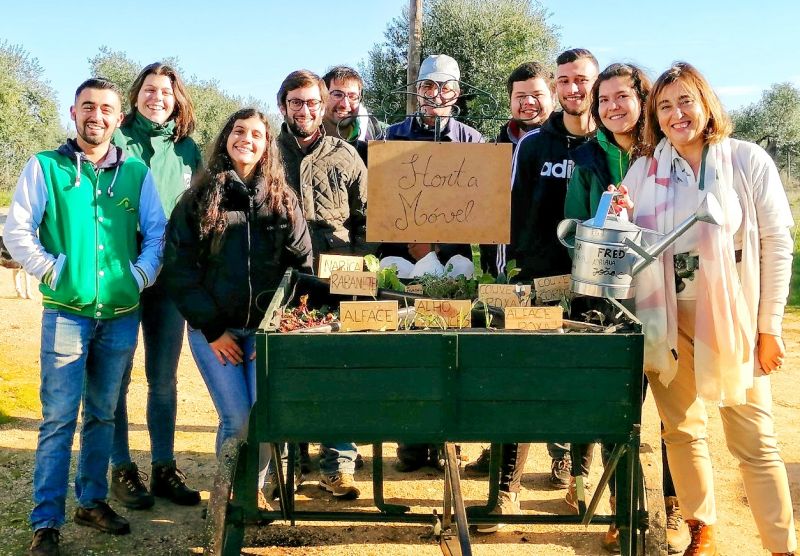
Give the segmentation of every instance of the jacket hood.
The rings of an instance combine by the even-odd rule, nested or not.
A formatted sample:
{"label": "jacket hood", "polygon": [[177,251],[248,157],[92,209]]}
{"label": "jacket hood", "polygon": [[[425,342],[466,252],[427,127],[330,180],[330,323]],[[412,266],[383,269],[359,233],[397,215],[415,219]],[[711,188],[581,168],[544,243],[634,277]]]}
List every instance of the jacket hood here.
{"label": "jacket hood", "polygon": [[150,137],[170,137],[174,134],[175,128],[175,120],[170,120],[163,124],[158,124],[144,117],[141,113],[134,109],[133,116],[130,120],[130,124],[133,128]]}
{"label": "jacket hood", "polygon": [[267,194],[264,177],[259,175],[246,184],[234,170],[229,170],[225,172],[225,187],[226,197],[236,205],[243,204],[248,207],[250,198],[253,199],[254,206],[258,207],[266,201]]}
{"label": "jacket hood", "polygon": [[[127,157],[126,153],[119,147],[111,143],[107,152],[103,159],[96,166],[99,170],[114,169],[114,175],[111,183],[107,190],[107,194],[113,198],[113,188],[119,172],[119,169]],[[82,150],[75,139],[68,139],[66,143],[60,146],[57,150],[58,153],[75,161],[76,176],[74,183],[74,187],[79,187],[81,183],[81,173],[80,169],[82,160],[86,158]]]}

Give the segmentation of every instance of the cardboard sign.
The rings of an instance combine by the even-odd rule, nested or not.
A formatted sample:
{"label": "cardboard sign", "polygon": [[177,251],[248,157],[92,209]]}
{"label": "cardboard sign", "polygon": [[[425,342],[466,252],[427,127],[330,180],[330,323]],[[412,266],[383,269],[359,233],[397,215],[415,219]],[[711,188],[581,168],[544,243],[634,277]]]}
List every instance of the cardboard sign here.
{"label": "cardboard sign", "polygon": [[377,296],[377,274],[371,272],[351,271],[333,270],[330,276],[330,293],[356,296],[360,295],[373,297]]}
{"label": "cardboard sign", "polygon": [[510,242],[511,144],[443,143],[416,141],[370,141],[369,146],[369,181],[367,211],[367,242],[466,243],[501,244]]}
{"label": "cardboard sign", "polygon": [[379,330],[398,330],[398,301],[365,301],[363,302],[340,302],[340,311],[341,331],[345,332],[352,331]]}
{"label": "cardboard sign", "polygon": [[364,267],[364,262],[363,257],[357,256],[336,255],[326,254],[321,254],[319,262],[318,275],[319,278],[329,278],[333,270],[358,271],[362,271]]}
{"label": "cardboard sign", "polygon": [[485,303],[499,308],[525,306],[529,306],[531,299],[531,285],[498,284],[479,284],[478,298]]}
{"label": "cardboard sign", "polygon": [[407,293],[422,295],[423,293],[423,288],[422,284],[410,284],[405,286],[405,288],[404,292]]}
{"label": "cardboard sign", "polygon": [[561,301],[562,297],[571,295],[571,275],[559,275],[555,276],[538,278],[533,280],[537,303],[545,303]]}
{"label": "cardboard sign", "polygon": [[505,328],[512,330],[549,330],[561,328],[563,324],[563,309],[559,306],[553,306],[551,307],[506,307],[504,311],[505,313]]}
{"label": "cardboard sign", "polygon": [[456,300],[416,299],[414,303],[416,314],[414,325],[418,327],[441,328],[449,327],[456,328],[467,328],[471,326],[471,312],[472,302],[469,300]]}

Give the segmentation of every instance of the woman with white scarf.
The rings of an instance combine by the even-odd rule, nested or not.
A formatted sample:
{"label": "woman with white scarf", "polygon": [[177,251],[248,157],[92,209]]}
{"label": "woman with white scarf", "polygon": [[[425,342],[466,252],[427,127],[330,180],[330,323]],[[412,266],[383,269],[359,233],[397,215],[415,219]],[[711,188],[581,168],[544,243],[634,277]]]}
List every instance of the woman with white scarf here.
{"label": "woman with white scarf", "polygon": [[713,194],[722,204],[724,220],[721,226],[699,223],[678,239],[668,251],[636,277],[636,314],[645,325],[645,368],[662,421],[669,461],[682,510],[693,537],[685,556],[718,555],[713,527],[717,519],[707,435],[707,417],[704,400],[718,403],[728,448],[739,463],[747,497],[764,547],[775,555],[791,555],[797,546],[787,474],[777,446],[773,420],[769,374],[781,368],[785,355],[781,324],[791,276],[793,219],[776,166],[764,150],[754,144],[729,138],[733,126],[706,79],[691,64],[678,62],[656,80],[648,100],[644,139],[655,147],[653,155],[636,160],[624,180],[630,196],[629,209],[635,224],[664,234],[695,211],[707,194]]}

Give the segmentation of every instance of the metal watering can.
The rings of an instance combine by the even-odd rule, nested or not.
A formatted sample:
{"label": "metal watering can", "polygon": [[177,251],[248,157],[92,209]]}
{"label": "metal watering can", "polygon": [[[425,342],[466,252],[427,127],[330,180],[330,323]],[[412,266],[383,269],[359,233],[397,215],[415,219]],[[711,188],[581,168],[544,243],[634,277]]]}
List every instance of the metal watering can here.
{"label": "metal watering can", "polygon": [[560,222],[557,228],[557,235],[562,244],[574,250],[571,281],[571,290],[576,293],[596,297],[608,297],[618,299],[628,299],[635,296],[635,288],[632,284],[632,278],[653,261],[679,237],[698,221],[720,225],[723,219],[723,211],[716,197],[711,194],[707,195],[695,213],[649,247],[643,247],[643,232],[660,235],[656,232],[644,229],[608,213],[615,192],[604,192],[594,217],[583,222],[576,219],[566,219]]}

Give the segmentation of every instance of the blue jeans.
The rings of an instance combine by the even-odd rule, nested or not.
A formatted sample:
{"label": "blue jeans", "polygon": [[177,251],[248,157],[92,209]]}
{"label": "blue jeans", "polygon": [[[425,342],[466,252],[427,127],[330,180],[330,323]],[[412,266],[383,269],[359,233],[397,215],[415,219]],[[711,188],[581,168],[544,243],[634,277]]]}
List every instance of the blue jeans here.
{"label": "blue jeans", "polygon": [[325,475],[334,475],[338,472],[352,474],[355,472],[355,462],[357,455],[357,446],[353,443],[335,443],[331,444],[320,444],[320,472]]}
{"label": "blue jeans", "polygon": [[[177,368],[184,336],[185,321],[173,302],[167,295],[160,282],[144,290],[141,297],[141,323],[145,353],[145,370],[148,386],[146,417],[150,440],[152,463],[171,463],[174,459],[174,442],[177,407]],[[125,373],[115,416],[115,428],[111,462],[114,467],[131,462],[128,433],[127,393],[130,384],[133,361],[131,357]]]}
{"label": "blue jeans", "polygon": [[82,423],[79,460],[75,480],[75,492],[79,507],[94,508],[97,500],[105,500],[108,492],[107,472],[114,428],[114,413],[124,372],[136,345],[139,322],[139,311],[113,319],[98,320],[58,310],[44,309],[41,333],[41,380],[40,395],[43,416],[35,457],[33,485],[33,508],[30,518],[33,529],[61,527],[65,519],[65,506],[72,446],[79,408],[83,400]]}
{"label": "blue jeans", "polygon": [[[201,331],[189,327],[188,332],[189,345],[198,368],[206,384],[219,417],[218,431],[216,436],[215,453],[219,457],[222,446],[227,439],[244,434],[247,429],[250,411],[256,399],[256,360],[251,358],[255,351],[255,329],[228,329],[236,337],[243,352],[243,363],[235,365],[229,362],[221,364],[216,357],[208,342]],[[268,444],[260,445],[259,486],[264,486],[270,454]]]}
{"label": "blue jeans", "polygon": [[[237,365],[219,363],[202,332],[189,328],[189,344],[199,370],[207,386],[220,419],[215,448],[218,456],[222,445],[226,439],[240,435],[247,428],[250,410],[256,399],[256,361],[249,359],[255,351],[255,330],[228,330],[237,338],[244,354],[244,363]],[[355,470],[355,461],[357,453],[356,445],[352,443],[337,443],[321,445],[320,469],[322,473],[331,475],[340,472],[353,474]],[[263,445],[260,452],[261,458],[259,484],[263,485],[270,453],[267,445]]]}

